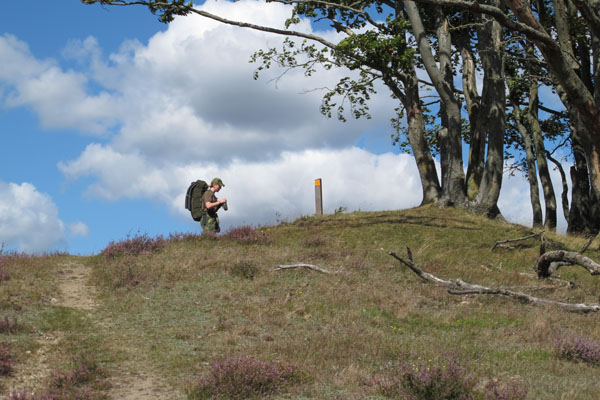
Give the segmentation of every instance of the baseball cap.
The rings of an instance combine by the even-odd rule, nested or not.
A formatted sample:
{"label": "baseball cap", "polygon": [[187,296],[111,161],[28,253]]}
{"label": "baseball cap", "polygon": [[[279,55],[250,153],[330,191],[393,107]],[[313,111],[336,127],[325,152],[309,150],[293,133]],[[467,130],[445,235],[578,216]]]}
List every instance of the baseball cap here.
{"label": "baseball cap", "polygon": [[223,182],[220,178],[214,178],[211,182],[211,186],[217,184],[222,187],[224,187],[225,186]]}

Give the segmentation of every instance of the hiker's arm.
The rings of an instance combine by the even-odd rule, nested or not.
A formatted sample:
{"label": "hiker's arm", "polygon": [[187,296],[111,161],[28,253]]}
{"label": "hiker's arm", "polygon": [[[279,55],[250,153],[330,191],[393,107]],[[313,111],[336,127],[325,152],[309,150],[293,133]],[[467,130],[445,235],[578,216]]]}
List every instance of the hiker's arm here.
{"label": "hiker's arm", "polygon": [[215,202],[211,202],[207,201],[205,204],[206,209],[209,209],[220,206],[228,200],[224,199],[226,198],[218,200]]}

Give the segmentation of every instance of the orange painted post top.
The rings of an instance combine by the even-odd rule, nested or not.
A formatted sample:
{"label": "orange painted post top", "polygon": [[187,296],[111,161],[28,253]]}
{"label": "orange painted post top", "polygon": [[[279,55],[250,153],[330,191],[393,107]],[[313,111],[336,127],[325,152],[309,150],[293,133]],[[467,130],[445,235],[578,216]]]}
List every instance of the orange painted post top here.
{"label": "orange painted post top", "polygon": [[320,177],[319,179],[315,179],[315,197],[316,215],[323,215],[323,209],[322,188],[322,180]]}

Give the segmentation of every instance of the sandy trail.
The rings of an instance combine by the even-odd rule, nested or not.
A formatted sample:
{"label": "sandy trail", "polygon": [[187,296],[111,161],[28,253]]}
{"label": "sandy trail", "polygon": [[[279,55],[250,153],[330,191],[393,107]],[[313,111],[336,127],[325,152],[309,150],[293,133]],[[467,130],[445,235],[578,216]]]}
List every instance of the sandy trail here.
{"label": "sandy trail", "polygon": [[[120,343],[119,350],[125,352],[125,361],[115,369],[111,368],[110,387],[108,394],[109,398],[123,400],[171,400],[177,398],[182,398],[181,394],[177,394],[143,363],[144,359],[136,349],[129,346],[126,338],[115,338],[110,338],[112,343]],[[97,312],[96,288],[90,284],[91,268],[83,264],[75,262],[63,263],[58,273],[58,283],[61,295],[58,299],[49,299],[53,305],[72,308],[85,312],[90,318],[95,327],[108,337],[115,334],[110,328],[110,321],[100,320]],[[50,365],[51,353],[60,350],[61,333],[51,335],[41,335],[37,342],[39,346],[35,351],[28,353],[28,358],[17,363],[13,376],[7,381],[5,386],[9,393],[16,393],[24,390],[28,392],[37,392],[54,371],[54,366]]]}

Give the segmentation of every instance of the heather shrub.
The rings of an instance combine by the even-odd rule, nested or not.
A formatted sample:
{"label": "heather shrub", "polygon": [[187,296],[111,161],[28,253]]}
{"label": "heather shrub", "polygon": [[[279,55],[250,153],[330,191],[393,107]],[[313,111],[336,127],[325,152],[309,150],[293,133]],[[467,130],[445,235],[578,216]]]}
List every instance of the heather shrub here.
{"label": "heather shrub", "polygon": [[48,390],[47,395],[49,399],[80,400],[93,400],[103,398],[96,389],[101,391],[107,387],[106,379],[107,375],[106,371],[100,367],[96,360],[92,356],[86,355],[81,355],[73,359],[73,368],[69,371],[65,373],[60,373],[56,375],[51,379]]}
{"label": "heather shrub", "polygon": [[59,373],[52,378],[47,388],[38,394],[29,393],[25,390],[11,394],[2,400],[98,400],[105,399],[106,395],[102,393],[107,387],[106,379],[107,375],[106,373],[91,356],[79,356],[73,360],[73,369],[66,373]]}
{"label": "heather shrub", "polygon": [[138,285],[144,281],[146,277],[143,271],[143,268],[138,260],[134,256],[128,255],[120,259],[119,259],[117,263],[113,263],[111,267],[112,286],[116,288],[123,287],[133,287]]}
{"label": "heather shrub", "polygon": [[579,361],[594,365],[600,365],[600,343],[590,338],[578,335],[567,335],[567,336],[559,338],[554,342],[555,353],[559,358],[572,361]]}
{"label": "heather shrub", "polygon": [[67,373],[58,374],[52,378],[50,386],[54,388],[65,388],[74,386],[78,386],[95,381],[97,378],[105,375],[103,370],[92,356],[82,355],[73,359],[73,369]]}
{"label": "heather shrub", "polygon": [[487,384],[485,388],[485,400],[526,400],[528,391],[526,387],[524,387],[522,383],[516,381],[504,382],[497,379],[491,379]]}
{"label": "heather shrub", "polygon": [[0,376],[7,376],[11,374],[13,370],[14,361],[9,351],[8,345],[5,341],[0,343]]}
{"label": "heather shrub", "polygon": [[191,242],[199,240],[202,238],[202,235],[195,233],[170,233],[168,239],[166,239],[170,242]]}
{"label": "heather shrub", "polygon": [[254,264],[253,262],[246,260],[242,260],[232,265],[229,271],[231,275],[245,279],[252,280],[258,272],[258,268]]}
{"label": "heather shrub", "polygon": [[220,237],[218,233],[210,231],[203,231],[201,235],[201,239],[206,240],[216,240],[220,239]]}
{"label": "heather shrub", "polygon": [[141,235],[139,234],[131,238],[128,234],[126,239],[116,242],[112,240],[102,252],[102,254],[107,261],[123,255],[131,255],[136,256],[142,254],[149,254],[160,251],[165,246],[167,242],[162,235],[152,238],[145,234]]}
{"label": "heather shrub", "polygon": [[261,244],[266,244],[274,242],[265,230],[258,231],[250,226],[243,226],[230,229],[224,236],[226,239],[233,240],[239,243],[244,244],[250,244],[254,243]]}
{"label": "heather shrub", "polygon": [[427,362],[419,362],[412,364],[402,364],[382,375],[376,376],[372,382],[378,392],[387,397],[411,400],[470,400],[475,398],[475,380],[467,373],[465,368],[452,358],[447,358],[436,364],[432,364],[431,360]]}
{"label": "heather shrub", "polygon": [[10,276],[8,271],[0,265],[0,284],[10,279]]}
{"label": "heather shrub", "polygon": [[13,317],[12,320],[7,316],[5,316],[4,319],[0,319],[0,333],[14,333],[18,331],[21,327],[16,317]]}
{"label": "heather shrub", "polygon": [[228,358],[213,363],[209,371],[195,380],[188,389],[188,397],[193,400],[218,399],[231,399],[229,400],[256,398],[263,398],[282,393],[292,384],[296,381],[298,374],[294,365],[279,361],[262,361],[246,357]]}

